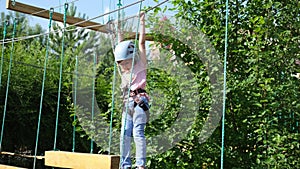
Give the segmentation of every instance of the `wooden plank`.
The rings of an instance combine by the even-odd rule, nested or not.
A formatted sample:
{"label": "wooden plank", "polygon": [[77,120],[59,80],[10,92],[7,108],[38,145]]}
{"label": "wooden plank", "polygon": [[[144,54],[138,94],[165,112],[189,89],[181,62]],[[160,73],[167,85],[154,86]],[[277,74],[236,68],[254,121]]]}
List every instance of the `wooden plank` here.
{"label": "wooden plank", "polygon": [[[47,19],[49,19],[49,10],[33,6],[32,6],[18,2],[12,2],[12,0],[7,0],[6,3],[6,8],[11,10],[23,13],[28,14],[39,17]],[[76,24],[76,26],[83,27],[93,30],[98,31],[105,33],[108,33],[105,26],[95,22],[90,21],[82,22],[86,20],[80,18],[69,16],[67,16],[66,23],[67,23],[71,25]],[[55,12],[53,12],[53,17],[52,15],[53,20],[61,22],[63,22],[63,14]]]}
{"label": "wooden plank", "polygon": [[105,155],[95,154],[83,153],[79,153],[60,151],[46,151],[45,154],[45,165],[48,166],[65,168],[80,169],[119,169],[119,163],[120,157],[115,155]]}
{"label": "wooden plank", "polygon": [[[49,19],[49,10],[25,4],[18,2],[12,2],[12,0],[7,0],[6,3],[6,8],[14,11],[23,13],[28,14],[46,19]],[[82,27],[96,31],[99,31],[103,33],[109,33],[106,26],[95,22],[90,21],[86,21],[83,19],[75,17],[69,16],[67,16],[66,23],[67,23],[71,25],[77,24],[74,26]],[[53,12],[53,14],[52,19],[56,21],[63,22],[63,14],[55,12]],[[135,39],[136,33],[134,32],[126,32],[124,36],[124,39]],[[146,34],[146,35],[145,39],[149,41],[153,41],[153,36],[150,34]]]}
{"label": "wooden plank", "polygon": [[24,168],[18,167],[5,165],[0,164],[0,169],[26,169]]}

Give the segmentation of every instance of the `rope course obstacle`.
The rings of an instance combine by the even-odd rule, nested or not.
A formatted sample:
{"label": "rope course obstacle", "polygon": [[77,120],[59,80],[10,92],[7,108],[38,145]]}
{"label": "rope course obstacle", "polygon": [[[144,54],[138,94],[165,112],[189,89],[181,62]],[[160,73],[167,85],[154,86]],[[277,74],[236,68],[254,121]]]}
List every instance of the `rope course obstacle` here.
{"label": "rope course obstacle", "polygon": [[[66,15],[68,6],[68,2],[64,5],[65,9],[64,14],[54,12],[53,7],[49,10],[25,4],[11,0],[6,0],[6,7],[7,9],[47,19],[49,19],[48,33],[18,38],[13,37],[9,40],[5,40],[5,35],[2,43],[3,47],[2,48],[4,51],[4,45],[8,43],[12,43],[12,47],[10,57],[10,66],[13,61],[13,46],[15,41],[22,40],[32,38],[40,36],[47,34],[47,45],[45,61],[41,96],[40,104],[39,117],[36,139],[35,156],[28,156],[29,158],[33,158],[34,160],[33,168],[36,169],[36,159],[43,159],[46,166],[80,169],[80,168],[99,169],[115,169],[119,168],[120,157],[116,155],[108,155],[92,154],[92,148],[93,140],[91,140],[91,153],[80,153],[74,152],[74,145],[72,151],[72,152],[61,151],[57,151],[56,144],[56,138],[57,126],[55,129],[55,135],[54,146],[53,151],[46,151],[44,156],[37,156],[37,149],[39,134],[39,127],[42,109],[43,95],[44,86],[46,74],[47,61],[48,61],[49,36],[52,32],[51,29],[51,25],[52,21],[58,21],[64,23],[63,35],[67,28],[66,24],[73,26],[80,27],[108,34],[112,32],[108,30],[108,29],[106,24],[101,24],[91,21],[92,20],[109,14],[114,12],[118,12],[130,6],[140,3],[145,0],[141,0],[123,7],[119,4],[118,9],[87,20]],[[64,55],[64,40],[62,40],[62,51],[61,55],[60,76],[59,88],[58,95],[58,99],[57,116],[58,118],[59,106],[62,70],[62,59]],[[123,39],[132,39],[138,37],[138,31],[136,32],[125,32],[126,36]],[[5,112],[4,110],[3,123],[1,133],[0,150],[0,154],[5,154],[14,155],[14,153],[3,152],[1,148],[2,137],[4,128]],[[6,107],[8,91],[9,87],[9,74],[8,76],[5,106]],[[21,168],[19,167],[10,166],[4,165],[0,165],[0,168]],[[165,1],[147,10],[148,11],[153,9],[158,6],[168,1],[169,0],[165,0]],[[146,35],[146,40],[152,40],[152,35]],[[16,24],[14,21],[14,28]],[[2,50],[2,56],[4,52]],[[9,71],[10,73],[11,65]],[[92,102],[94,103],[94,99]],[[94,60],[95,63],[95,57]],[[57,118],[56,121],[57,124]]]}

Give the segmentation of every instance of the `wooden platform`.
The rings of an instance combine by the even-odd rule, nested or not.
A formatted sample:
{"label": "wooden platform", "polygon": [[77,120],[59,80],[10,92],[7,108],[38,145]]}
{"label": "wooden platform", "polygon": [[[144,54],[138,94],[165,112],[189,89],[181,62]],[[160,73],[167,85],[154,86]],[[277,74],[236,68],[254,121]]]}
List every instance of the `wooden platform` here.
{"label": "wooden platform", "polygon": [[115,155],[105,155],[95,154],[83,153],[79,153],[60,151],[46,151],[45,154],[45,165],[48,166],[64,168],[81,169],[119,169],[119,163],[120,157]]}

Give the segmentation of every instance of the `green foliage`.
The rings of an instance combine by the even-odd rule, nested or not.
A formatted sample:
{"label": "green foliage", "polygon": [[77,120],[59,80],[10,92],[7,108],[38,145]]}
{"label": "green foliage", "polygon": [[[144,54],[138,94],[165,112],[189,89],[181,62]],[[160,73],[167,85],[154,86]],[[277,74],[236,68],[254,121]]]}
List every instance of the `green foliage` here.
{"label": "green foliage", "polygon": [[[295,1],[290,1],[287,3],[279,1],[262,1],[239,1],[229,2],[230,15],[229,16],[229,25],[227,80],[228,92],[227,94],[225,144],[225,168],[297,168],[299,158],[295,154],[299,153],[294,147],[299,146],[299,134],[299,110],[298,103],[294,100],[299,100],[299,81],[290,76],[291,73],[300,71],[295,63],[295,59],[299,58],[299,50],[294,50],[299,48],[299,7],[299,2]],[[175,5],[174,10],[178,11],[176,17],[188,20],[204,32],[208,36],[220,55],[224,52],[225,18],[225,2],[205,0],[206,1],[187,1],[175,0],[171,2]],[[219,164],[219,158],[214,160],[214,164]],[[211,141],[205,143],[205,145],[210,145]],[[220,145],[220,141],[214,142]],[[209,158],[209,155],[203,158]]]}

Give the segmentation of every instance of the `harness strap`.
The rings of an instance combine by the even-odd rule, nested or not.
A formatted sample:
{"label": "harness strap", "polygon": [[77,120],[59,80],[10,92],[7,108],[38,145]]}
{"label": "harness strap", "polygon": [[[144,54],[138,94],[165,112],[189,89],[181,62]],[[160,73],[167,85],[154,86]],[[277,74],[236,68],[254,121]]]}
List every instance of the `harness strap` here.
{"label": "harness strap", "polygon": [[131,98],[133,96],[135,96],[142,93],[147,93],[145,89],[142,89],[141,88],[134,90],[130,90],[130,94]]}

